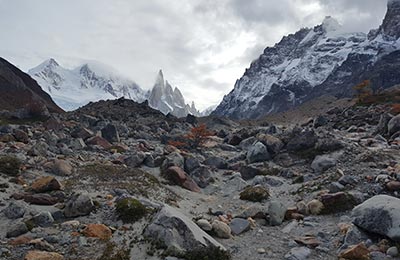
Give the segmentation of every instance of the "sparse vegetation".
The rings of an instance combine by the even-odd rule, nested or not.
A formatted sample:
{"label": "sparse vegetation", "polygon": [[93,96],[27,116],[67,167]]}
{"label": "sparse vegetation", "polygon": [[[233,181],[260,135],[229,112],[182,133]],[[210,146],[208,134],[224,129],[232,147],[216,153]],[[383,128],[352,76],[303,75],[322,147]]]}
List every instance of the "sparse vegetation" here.
{"label": "sparse vegetation", "polygon": [[117,212],[120,219],[125,222],[134,222],[139,220],[145,216],[148,212],[148,209],[139,201],[133,198],[124,198],[126,199],[119,200],[116,204],[116,212]]}
{"label": "sparse vegetation", "polygon": [[373,95],[373,93],[370,80],[364,80],[364,81],[354,87],[354,89],[357,93],[356,100],[357,98],[357,103],[362,104],[369,100],[370,100]]}
{"label": "sparse vegetation", "polygon": [[399,113],[400,109],[400,90],[395,88],[391,90],[387,90],[374,92],[372,86],[371,81],[366,80],[352,88],[357,92],[356,97],[356,101],[358,105],[362,105],[385,104],[391,104],[393,113]]}
{"label": "sparse vegetation", "polygon": [[196,250],[188,252],[183,256],[184,259],[189,260],[231,260],[232,258],[229,252],[223,250],[218,247],[213,247],[207,250]]}
{"label": "sparse vegetation", "polygon": [[0,172],[10,176],[15,176],[19,174],[21,165],[21,161],[17,158],[12,156],[4,156],[0,157]]}
{"label": "sparse vegetation", "polygon": [[96,260],[129,260],[130,258],[130,252],[129,250],[121,249],[116,248],[116,246],[114,243],[108,242],[106,245],[106,246],[101,257]]}
{"label": "sparse vegetation", "polygon": [[203,146],[209,137],[214,135],[214,133],[208,130],[206,125],[205,124],[201,124],[201,125],[192,128],[187,134],[183,136],[182,140],[172,140],[167,143],[178,148],[189,149],[195,149],[201,146]]}
{"label": "sparse vegetation", "polygon": [[260,202],[269,198],[269,193],[267,189],[263,187],[259,186],[249,186],[245,188],[245,190],[240,193],[240,199],[254,202]]}

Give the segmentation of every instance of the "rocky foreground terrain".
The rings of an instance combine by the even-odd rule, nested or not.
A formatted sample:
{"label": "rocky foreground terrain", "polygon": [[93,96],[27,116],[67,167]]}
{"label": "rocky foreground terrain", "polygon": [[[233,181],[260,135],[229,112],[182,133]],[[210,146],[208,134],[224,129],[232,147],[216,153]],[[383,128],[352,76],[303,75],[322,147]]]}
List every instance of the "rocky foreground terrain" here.
{"label": "rocky foreground terrain", "polygon": [[130,100],[121,99],[92,103],[74,112],[59,114],[53,113],[45,120],[16,120],[4,112],[0,123],[0,259],[94,259],[105,260],[144,259],[187,260],[266,259],[399,259],[400,222],[400,115],[387,103],[359,106],[349,102],[336,107],[334,102],[325,113],[306,120],[304,124],[270,123],[266,121],[236,122],[221,118],[195,118],[177,119]]}

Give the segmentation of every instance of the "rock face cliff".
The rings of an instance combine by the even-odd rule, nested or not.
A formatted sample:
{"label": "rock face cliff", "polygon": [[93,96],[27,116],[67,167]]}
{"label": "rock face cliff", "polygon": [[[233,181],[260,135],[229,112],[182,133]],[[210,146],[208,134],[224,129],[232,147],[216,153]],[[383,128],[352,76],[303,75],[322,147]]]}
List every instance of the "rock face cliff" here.
{"label": "rock face cliff", "polygon": [[199,116],[200,112],[196,108],[194,102],[190,105],[186,103],[184,98],[180,90],[176,87],[173,89],[169,82],[164,80],[164,76],[162,71],[160,70],[153,88],[148,98],[149,106],[160,111],[165,114],[171,113],[173,115],[177,117],[184,117],[189,114]]}
{"label": "rock face cliff", "polygon": [[245,72],[242,78],[237,81],[234,88],[223,100],[213,113],[215,115],[226,116],[237,119],[250,118],[256,118],[269,114],[288,110],[316,97],[328,94],[340,97],[351,97],[353,93],[353,87],[365,79],[371,80],[374,89],[387,88],[400,83],[400,76],[398,72],[400,68],[400,0],[390,0],[388,4],[388,11],[380,28],[371,31],[368,35],[363,33],[343,33],[340,25],[333,17],[326,17],[322,24],[311,29],[306,28],[285,37],[273,47],[266,48],[263,53]]}
{"label": "rock face cliff", "polygon": [[29,75],[23,72],[13,65],[4,59],[0,58],[0,110],[7,110],[12,111],[25,108],[39,104],[43,105],[51,112],[63,112],[63,110],[55,104],[49,95],[45,92],[42,89]]}

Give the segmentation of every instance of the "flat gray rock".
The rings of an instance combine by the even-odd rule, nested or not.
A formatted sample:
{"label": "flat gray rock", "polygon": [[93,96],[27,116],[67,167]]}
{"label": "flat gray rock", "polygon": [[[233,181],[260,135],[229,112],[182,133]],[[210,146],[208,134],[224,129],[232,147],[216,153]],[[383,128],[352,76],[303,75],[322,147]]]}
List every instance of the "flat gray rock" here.
{"label": "flat gray rock", "polygon": [[400,199],[393,197],[385,195],[377,195],[367,200],[353,209],[352,214],[353,219],[353,223],[359,227],[367,231],[389,237],[393,240],[400,241]]}
{"label": "flat gray rock", "polygon": [[231,233],[234,235],[238,235],[247,231],[250,230],[250,223],[247,219],[239,218],[234,218],[229,225],[231,229]]}
{"label": "flat gray rock", "polygon": [[205,252],[209,249],[219,248],[224,251],[227,251],[222,245],[209,235],[206,233],[190,219],[177,210],[167,205],[165,205],[154,217],[150,225],[144,230],[144,236],[151,240],[156,241],[166,247],[168,252],[183,254],[194,251],[202,250]]}

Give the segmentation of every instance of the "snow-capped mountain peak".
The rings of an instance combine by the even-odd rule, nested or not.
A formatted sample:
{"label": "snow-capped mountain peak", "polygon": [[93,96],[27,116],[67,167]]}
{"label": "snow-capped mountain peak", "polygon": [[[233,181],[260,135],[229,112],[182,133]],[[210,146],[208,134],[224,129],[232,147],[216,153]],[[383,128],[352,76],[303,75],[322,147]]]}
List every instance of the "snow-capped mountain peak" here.
{"label": "snow-capped mountain peak", "polygon": [[49,59],[32,69],[28,72],[42,87],[46,92],[50,94],[56,103],[65,110],[73,110],[92,101],[97,101],[103,99],[113,99],[123,97],[129,98],[142,103],[146,98],[147,93],[140,88],[136,83],[121,76],[113,69],[100,63],[94,62],[86,63],[73,69],[64,68],[57,62],[53,59]]}
{"label": "snow-capped mountain peak", "polygon": [[175,116],[180,117],[185,117],[188,113],[196,116],[200,115],[199,111],[195,108],[194,104],[190,105],[186,104],[185,100],[181,92],[177,87],[173,88],[169,82],[165,80],[161,69],[158,74],[153,88],[150,93],[148,100],[151,107],[159,110],[165,114],[171,113]]}
{"label": "snow-capped mountain peak", "polygon": [[333,17],[326,17],[321,25],[310,28],[304,28],[293,34],[283,37],[281,41],[272,47],[267,47],[258,59],[254,61],[241,78],[236,83],[233,90],[227,95],[213,113],[217,115],[229,116],[233,118],[256,118],[268,114],[288,110],[318,96],[329,94],[341,97],[348,97],[353,95],[353,87],[362,81],[368,79],[372,81],[376,88],[385,88],[400,83],[400,76],[398,72],[400,65],[400,0],[393,0],[388,2],[388,11],[381,27],[377,30],[373,30],[367,35],[359,32],[353,33],[343,33],[339,24]]}
{"label": "snow-capped mountain peak", "polygon": [[163,71],[160,69],[156,79],[155,86],[160,86],[161,88],[164,84],[164,78]]}
{"label": "snow-capped mountain peak", "polygon": [[88,103],[100,100],[113,99],[124,97],[138,102],[149,101],[149,105],[153,108],[159,110],[165,114],[170,113],[178,117],[183,117],[190,113],[197,116],[200,115],[194,104],[190,105],[186,104],[183,96],[178,87],[173,88],[169,82],[165,80],[162,70],[159,71],[152,91],[144,91],[134,82],[119,74],[116,70],[111,67],[98,62],[91,61],[83,64],[73,69],[68,69],[64,68],[53,59],[49,59],[27,72],[43,87],[41,88],[51,95],[53,99],[59,106],[68,111],[76,109]]}
{"label": "snow-capped mountain peak", "polygon": [[43,62],[36,67],[30,70],[29,72],[33,74],[33,73],[37,73],[43,71],[44,69],[51,70],[55,69],[55,68],[59,67],[59,65],[57,61],[55,59],[51,58],[49,59],[48,59]]}

